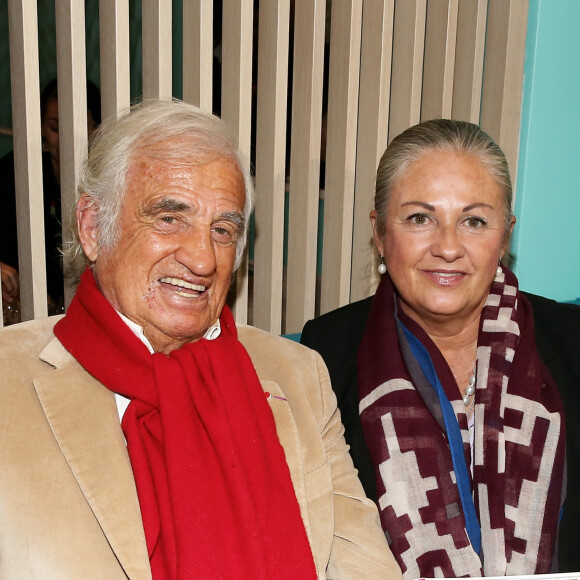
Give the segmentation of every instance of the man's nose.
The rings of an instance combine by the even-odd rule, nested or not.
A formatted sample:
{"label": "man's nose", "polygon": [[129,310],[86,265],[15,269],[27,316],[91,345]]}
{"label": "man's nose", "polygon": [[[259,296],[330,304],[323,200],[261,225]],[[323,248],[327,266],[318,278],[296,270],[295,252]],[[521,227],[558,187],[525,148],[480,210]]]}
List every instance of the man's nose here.
{"label": "man's nose", "polygon": [[174,254],[176,261],[185,266],[194,274],[200,276],[208,276],[214,274],[216,267],[216,258],[214,246],[209,229],[206,231],[202,228],[192,228],[187,232],[180,236],[178,247]]}
{"label": "man's nose", "polygon": [[455,225],[451,224],[447,225],[441,225],[437,230],[432,245],[431,250],[433,255],[442,258],[447,262],[451,262],[456,259],[462,257],[464,254],[464,247],[460,238],[460,234]]}

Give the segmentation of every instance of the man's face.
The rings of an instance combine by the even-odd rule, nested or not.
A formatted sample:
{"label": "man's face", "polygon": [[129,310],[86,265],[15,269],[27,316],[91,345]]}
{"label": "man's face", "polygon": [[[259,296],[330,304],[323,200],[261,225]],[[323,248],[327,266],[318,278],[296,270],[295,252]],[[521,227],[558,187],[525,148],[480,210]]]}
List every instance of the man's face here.
{"label": "man's face", "polygon": [[240,170],[232,160],[223,159],[196,166],[179,165],[141,155],[133,163],[127,177],[127,191],[120,214],[119,241],[111,248],[95,247],[92,256],[83,242],[87,257],[94,262],[94,273],[99,288],[115,309],[141,326],[156,351],[168,353],[186,343],[198,340],[219,317],[225,302],[233,271],[236,249],[236,240],[243,233],[244,182]]}

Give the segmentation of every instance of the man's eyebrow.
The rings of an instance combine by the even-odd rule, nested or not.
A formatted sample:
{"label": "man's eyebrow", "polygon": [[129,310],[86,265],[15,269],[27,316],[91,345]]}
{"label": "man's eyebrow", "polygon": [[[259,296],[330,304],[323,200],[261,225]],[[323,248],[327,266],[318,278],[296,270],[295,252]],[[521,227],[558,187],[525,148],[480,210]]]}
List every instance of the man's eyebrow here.
{"label": "man's eyebrow", "polygon": [[[187,203],[170,198],[163,198],[158,202],[144,210],[151,215],[164,212],[182,212],[192,210],[192,206]],[[223,220],[231,222],[240,231],[244,229],[246,225],[246,220],[242,213],[235,211],[228,211],[216,216],[213,223]]]}
{"label": "man's eyebrow", "polygon": [[164,198],[158,202],[150,207],[146,208],[147,213],[154,214],[166,211],[173,212],[181,212],[186,211],[191,209],[191,205],[174,199],[168,198]]}
{"label": "man's eyebrow", "polygon": [[232,211],[228,211],[230,212],[225,212],[221,214],[214,219],[214,223],[223,220],[228,221],[234,224],[238,230],[242,231],[245,227],[246,223],[245,217],[240,212]]}

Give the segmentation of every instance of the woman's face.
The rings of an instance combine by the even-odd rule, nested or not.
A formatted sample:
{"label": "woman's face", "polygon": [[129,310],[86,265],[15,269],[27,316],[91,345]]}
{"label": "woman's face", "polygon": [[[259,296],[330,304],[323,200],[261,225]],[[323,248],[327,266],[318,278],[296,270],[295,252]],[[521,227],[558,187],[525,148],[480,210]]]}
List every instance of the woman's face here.
{"label": "woman's face", "polygon": [[[471,155],[446,152],[429,152],[411,165],[394,186],[387,206],[386,233],[380,238],[375,228],[376,212],[370,212],[377,248],[384,257],[387,269],[400,297],[403,310],[418,323],[434,323],[478,317],[496,273],[499,260],[507,248],[504,197],[500,187],[480,162]],[[513,228],[514,218],[507,233]]]}

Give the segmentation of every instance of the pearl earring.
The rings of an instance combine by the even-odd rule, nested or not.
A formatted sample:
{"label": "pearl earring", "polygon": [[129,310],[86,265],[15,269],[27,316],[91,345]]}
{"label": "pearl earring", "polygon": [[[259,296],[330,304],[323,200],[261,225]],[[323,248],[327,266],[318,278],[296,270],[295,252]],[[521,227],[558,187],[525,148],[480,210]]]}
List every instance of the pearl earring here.
{"label": "pearl earring", "polygon": [[386,274],[387,268],[384,262],[384,258],[381,254],[381,262],[377,268],[380,275]]}
{"label": "pearl earring", "polygon": [[502,275],[503,271],[501,264],[501,260],[500,259],[498,266],[496,270],[496,277]]}

